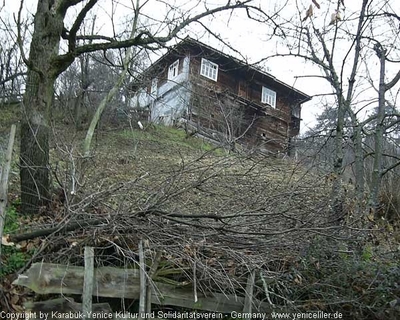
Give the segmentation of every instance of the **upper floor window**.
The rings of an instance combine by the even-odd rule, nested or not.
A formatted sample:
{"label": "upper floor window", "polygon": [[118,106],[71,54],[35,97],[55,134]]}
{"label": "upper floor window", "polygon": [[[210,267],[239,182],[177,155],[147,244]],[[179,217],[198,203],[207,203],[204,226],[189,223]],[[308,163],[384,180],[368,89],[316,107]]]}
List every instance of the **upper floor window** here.
{"label": "upper floor window", "polygon": [[178,74],[179,63],[179,59],[177,60],[169,66],[168,71],[168,80],[171,80],[175,78]]}
{"label": "upper floor window", "polygon": [[261,102],[269,105],[274,108],[276,107],[276,92],[263,86],[262,89],[262,91]]}
{"label": "upper floor window", "polygon": [[201,63],[201,65],[200,74],[206,77],[215,81],[217,81],[218,75],[218,65],[206,59],[202,58]]}

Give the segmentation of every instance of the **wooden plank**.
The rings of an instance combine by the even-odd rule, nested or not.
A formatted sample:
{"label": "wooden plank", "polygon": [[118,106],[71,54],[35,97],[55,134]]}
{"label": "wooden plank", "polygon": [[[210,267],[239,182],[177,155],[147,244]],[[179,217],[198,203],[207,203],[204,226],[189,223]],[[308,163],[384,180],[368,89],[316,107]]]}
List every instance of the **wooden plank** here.
{"label": "wooden plank", "polygon": [[[84,267],[69,266],[43,263],[34,263],[26,273],[21,275],[12,283],[15,285],[21,285],[27,287],[40,294],[82,294]],[[202,292],[198,292],[198,301],[194,303],[193,294],[193,288],[189,287],[182,288],[154,281],[152,288],[151,303],[161,305],[168,305],[203,310],[226,313],[233,311],[242,312],[245,298],[234,295],[225,295],[221,293],[208,293],[206,297]],[[94,292],[97,296],[106,297],[114,297],[135,299],[139,299],[140,289],[139,271],[132,269],[123,269],[108,267],[96,268],[94,274]],[[253,304],[257,312],[270,312],[271,310],[269,305],[253,299]]]}
{"label": "wooden plank", "polygon": [[85,246],[84,251],[84,264],[85,262],[84,277],[83,291],[82,298],[83,306],[82,310],[84,314],[82,319],[87,319],[90,317],[88,316],[92,311],[92,301],[93,291],[94,269],[94,248]]}
{"label": "wooden plank", "polygon": [[[18,279],[14,281],[14,284],[25,286],[40,294],[60,293],[61,294],[82,294],[83,290],[84,268],[82,267],[45,263],[34,263],[31,267],[25,274],[19,275]],[[100,296],[107,297],[125,297],[135,299],[139,297],[139,288],[137,280],[139,276],[139,271],[134,269],[120,269],[109,267],[102,267],[94,269],[94,292]]]}

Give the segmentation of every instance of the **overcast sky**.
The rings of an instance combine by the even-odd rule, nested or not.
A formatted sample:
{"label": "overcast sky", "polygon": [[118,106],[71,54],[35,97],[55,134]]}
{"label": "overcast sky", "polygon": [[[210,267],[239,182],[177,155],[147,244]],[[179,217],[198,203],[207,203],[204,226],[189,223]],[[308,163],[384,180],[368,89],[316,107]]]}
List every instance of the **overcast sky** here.
{"label": "overcast sky", "polygon": [[[239,52],[241,56],[228,48],[211,35],[207,34],[202,26],[196,23],[180,34],[181,38],[188,35],[227,53],[246,59],[251,63],[264,59],[269,56],[287,51],[284,41],[277,37],[270,39],[272,23],[263,24],[249,20],[243,10],[237,10],[233,12],[225,12],[202,20],[207,27],[217,34]],[[298,78],[298,76],[311,75],[319,75],[320,71],[311,64],[297,58],[272,58],[263,64],[274,76],[283,81],[310,95],[318,95],[330,92],[330,88],[326,81],[316,78]],[[158,23],[166,18],[173,22],[177,21],[180,16],[189,12],[192,16],[197,12],[204,11],[206,2],[209,9],[217,5],[226,4],[227,0],[211,0],[205,1],[183,0],[150,0],[144,7],[142,13],[145,18],[159,34],[166,32],[167,25]],[[117,29],[122,30],[126,22],[132,18],[132,0],[118,0],[111,6],[111,0],[100,0],[93,13],[97,16],[96,27],[97,33],[111,35],[112,30],[110,22],[113,10],[115,12],[114,21]],[[285,1],[273,0],[254,0],[253,4],[271,15],[278,12],[281,18],[294,21],[299,21],[305,16],[305,12],[312,0],[289,0]],[[337,1],[327,0],[318,0],[321,9],[314,9],[313,21],[328,37],[334,33],[334,27],[328,28],[329,20],[337,5]],[[321,112],[323,100],[319,97],[315,97],[312,101],[304,104],[302,114],[304,120],[302,124],[302,133],[315,123],[315,116]],[[354,18],[360,6],[361,0],[345,0],[346,8],[341,10],[341,16],[345,18]],[[17,13],[20,1],[14,0],[5,0],[6,5],[1,14]],[[25,0],[25,6],[29,16],[35,13],[37,0]],[[344,55],[349,45],[347,41],[341,41],[339,47],[337,61],[341,62],[340,53]],[[355,30],[356,21],[346,23],[343,27],[350,31]],[[70,20],[83,5],[78,5],[76,9],[69,12]],[[392,1],[396,7],[395,11],[400,12],[400,1]],[[371,70],[372,74],[376,73],[378,69],[374,67],[374,61]],[[180,9],[172,11],[172,6]],[[310,19],[304,23],[310,23]]]}

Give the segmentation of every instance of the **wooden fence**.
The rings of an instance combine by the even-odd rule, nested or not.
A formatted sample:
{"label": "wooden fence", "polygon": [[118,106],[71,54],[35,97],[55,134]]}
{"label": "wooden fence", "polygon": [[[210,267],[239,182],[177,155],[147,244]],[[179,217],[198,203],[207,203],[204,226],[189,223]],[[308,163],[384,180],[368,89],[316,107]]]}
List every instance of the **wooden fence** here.
{"label": "wooden fence", "polygon": [[63,265],[47,263],[34,263],[26,273],[20,275],[12,284],[27,287],[39,294],[59,294],[63,296],[74,295],[82,295],[82,304],[77,303],[72,299],[61,299],[25,304],[26,312],[56,312],[76,312],[76,317],[84,318],[92,312],[112,312],[108,304],[92,304],[92,296],[139,300],[139,314],[151,314],[151,304],[162,306],[171,306],[222,314],[228,314],[232,312],[259,312],[264,313],[271,312],[271,305],[254,299],[253,292],[255,274],[251,274],[248,279],[245,296],[230,295],[214,292],[204,294],[195,290],[194,286],[180,287],[152,280],[153,266],[147,271],[143,261],[139,261],[139,269],[129,269],[110,267],[93,268],[94,253],[92,248],[85,247],[85,267]]}

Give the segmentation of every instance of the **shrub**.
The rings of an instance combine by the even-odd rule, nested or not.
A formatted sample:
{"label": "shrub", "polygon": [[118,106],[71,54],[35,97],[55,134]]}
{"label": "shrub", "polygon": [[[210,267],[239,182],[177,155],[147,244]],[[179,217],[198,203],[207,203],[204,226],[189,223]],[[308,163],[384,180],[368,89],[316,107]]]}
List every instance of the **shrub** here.
{"label": "shrub", "polygon": [[[311,244],[307,252],[297,260],[290,270],[291,277],[287,277],[287,283],[283,285],[290,289],[291,296],[286,298],[292,301],[304,311],[315,309],[333,313],[341,312],[346,319],[395,319],[393,307],[390,306],[390,302],[400,298],[400,266],[394,261],[399,261],[400,253],[395,253],[393,257],[376,256],[372,246],[367,244],[360,250],[341,250],[342,244],[319,240]],[[292,279],[302,279],[296,282]]]}

